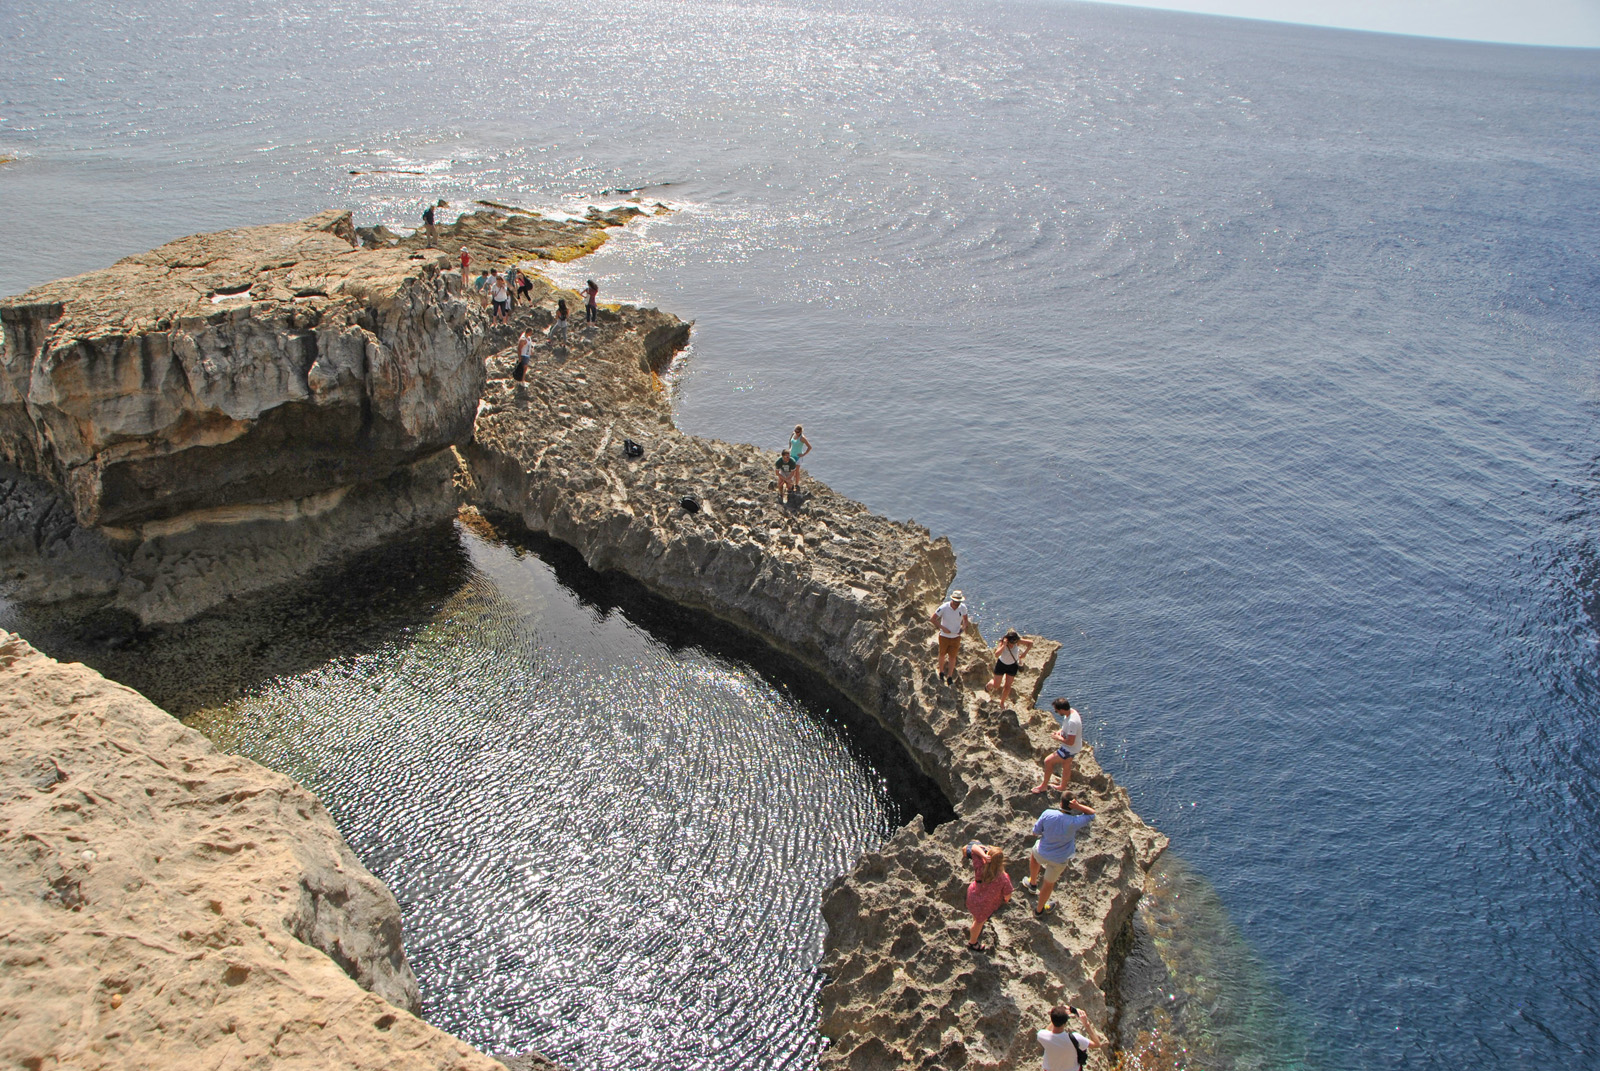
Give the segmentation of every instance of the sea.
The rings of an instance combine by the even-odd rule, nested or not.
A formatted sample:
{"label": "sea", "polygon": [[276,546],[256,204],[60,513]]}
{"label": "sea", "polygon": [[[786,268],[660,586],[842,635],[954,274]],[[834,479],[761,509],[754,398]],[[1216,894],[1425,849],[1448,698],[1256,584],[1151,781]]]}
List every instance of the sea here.
{"label": "sea", "polygon": [[[1327,1069],[1600,1068],[1600,487],[1600,51],[1447,42],[1044,0],[665,2],[606,8],[540,0],[125,0],[95,5],[8,0],[0,9],[0,294],[93,268],[184,234],[350,208],[359,222],[411,228],[435,198],[567,211],[634,198],[671,207],[557,274],[694,320],[693,342],[670,378],[679,426],[777,451],[798,422],[814,445],[809,473],[881,512],[949,537],[985,636],[1013,627],[1065,643],[1046,694],[1070,697],[1101,760],[1173,846],[1144,927],[1196,1066]],[[708,625],[606,594],[555,545],[456,525],[284,613],[340,626],[186,710],[191,724],[308,780],[402,900],[431,1018],[487,1049],[543,1044],[577,1068],[800,1067],[812,1064],[818,895],[850,858],[926,808],[836,707]],[[600,808],[578,816],[506,807],[575,785]],[[669,767],[702,706],[720,729],[689,747],[711,758]],[[433,690],[423,708],[372,702],[389,688]],[[751,836],[775,859],[741,891]],[[389,723],[439,747],[384,751]],[[644,714],[663,704],[689,712],[665,734]],[[568,858],[526,846],[558,833]],[[811,811],[795,836],[772,814]],[[808,779],[775,797],[773,778]]]}

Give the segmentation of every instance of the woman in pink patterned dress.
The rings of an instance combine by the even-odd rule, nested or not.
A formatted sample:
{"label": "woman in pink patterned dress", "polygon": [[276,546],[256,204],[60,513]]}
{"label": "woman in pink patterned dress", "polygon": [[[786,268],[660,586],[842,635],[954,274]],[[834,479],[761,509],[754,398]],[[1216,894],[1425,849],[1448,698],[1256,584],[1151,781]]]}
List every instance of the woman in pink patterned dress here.
{"label": "woman in pink patterned dress", "polygon": [[1002,849],[974,841],[964,849],[963,856],[973,865],[974,879],[968,887],[966,902],[973,919],[967,946],[970,951],[979,951],[979,941],[988,918],[1003,904],[1010,901],[1013,890],[1012,883],[1004,868],[1005,862]]}

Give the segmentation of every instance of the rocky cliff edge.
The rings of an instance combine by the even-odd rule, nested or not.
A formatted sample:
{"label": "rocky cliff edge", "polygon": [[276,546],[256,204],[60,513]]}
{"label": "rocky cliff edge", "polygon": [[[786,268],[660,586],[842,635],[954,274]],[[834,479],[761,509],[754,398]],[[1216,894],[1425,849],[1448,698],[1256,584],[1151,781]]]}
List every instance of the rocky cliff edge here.
{"label": "rocky cliff edge", "polygon": [[98,597],[148,623],[185,619],[232,595],[283,582],[335,556],[369,546],[391,533],[451,512],[447,447],[469,437],[482,381],[480,346],[486,319],[477,301],[463,300],[459,276],[440,250],[358,248],[348,212],[329,211],[302,221],[191,236],[84,275],[47,284],[0,303],[0,566],[14,593],[29,602]]}
{"label": "rocky cliff edge", "polygon": [[0,632],[0,730],[9,745],[0,767],[0,1041],[7,1065],[43,1071],[55,1068],[342,1068],[496,1071],[501,1065],[417,1018],[417,984],[402,954],[400,914],[391,893],[355,859],[317,798],[289,779],[219,750],[130,689],[107,681],[85,666],[59,664],[11,634]]}
{"label": "rocky cliff edge", "polygon": [[[1126,793],[1084,751],[1071,787],[1099,812],[1055,898],[1057,913],[1040,921],[1021,900],[997,917],[998,944],[977,955],[965,950],[967,872],[958,856],[971,837],[1004,846],[1014,882],[1025,876],[1028,833],[1047,800],[1031,793],[1054,723],[1034,705],[1060,645],[1039,639],[1026,659],[1011,708],[1002,708],[982,691],[989,661],[980,635],[965,644],[960,687],[938,682],[930,617],[955,575],[950,543],[914,524],[890,521],[811,479],[789,506],[779,502],[774,481],[775,453],[686,435],[675,428],[657,375],[682,339],[658,325],[654,334],[675,344],[651,350],[624,310],[615,319],[575,331],[570,345],[541,345],[524,384],[509,379],[510,353],[495,355],[460,479],[467,500],[574,546],[595,569],[626,572],[668,598],[733,621],[827,677],[893,734],[954,804],[958,817],[930,832],[919,818],[828,890],[822,907],[828,926],[820,1007],[824,1068],[1014,1068],[1039,1058],[1033,1034],[1055,1003],[1071,1000],[1104,1021],[1113,942],[1125,927],[1166,840],[1134,814]],[[644,448],[638,457],[624,449],[630,439]]]}

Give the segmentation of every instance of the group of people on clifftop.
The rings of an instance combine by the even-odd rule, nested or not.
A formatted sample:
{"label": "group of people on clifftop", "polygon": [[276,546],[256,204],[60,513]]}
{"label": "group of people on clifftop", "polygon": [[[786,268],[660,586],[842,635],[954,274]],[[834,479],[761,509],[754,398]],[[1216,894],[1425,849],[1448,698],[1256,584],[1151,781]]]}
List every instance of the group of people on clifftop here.
{"label": "group of people on clifftop", "polygon": [[[479,302],[490,307],[492,323],[510,323],[512,313],[519,302],[528,302],[533,290],[533,279],[515,263],[502,270],[498,268],[481,268],[476,279],[469,282],[472,257],[468,247],[462,246],[459,255],[461,285],[464,291],[469,288],[477,294]],[[565,342],[568,332],[570,313],[566,300],[558,299],[553,321],[546,334],[551,342]],[[581,294],[584,299],[585,324],[592,325],[598,324],[598,296],[600,288],[594,279],[587,279]]]}
{"label": "group of people on clifftop", "polygon": [[[1051,896],[1076,851],[1076,837],[1092,822],[1096,811],[1069,791],[1075,761],[1083,746],[1082,714],[1065,697],[1054,699],[1051,713],[1058,727],[1051,734],[1057,744],[1042,760],[1043,776],[1034,793],[1047,793],[1058,776],[1059,799],[1036,819],[1031,831],[1036,840],[1029,853],[1029,876],[1022,883],[1025,892],[1037,896],[1033,914],[1039,918],[1052,911]],[[989,918],[1012,900],[1014,890],[1002,848],[973,840],[963,849],[962,857],[972,870],[965,901],[972,918],[966,945],[970,952],[982,952],[981,940]],[[1069,1005],[1052,1008],[1050,1028],[1038,1030],[1037,1038],[1044,1050],[1044,1071],[1076,1071],[1086,1066],[1088,1049],[1104,1043],[1083,1012]],[[937,634],[936,674],[942,684],[959,688],[961,641],[973,619],[961,590],[953,590],[929,618]],[[998,695],[1002,707],[1008,702],[1015,679],[1034,643],[1009,629],[994,648],[992,674],[984,688]],[[1083,1033],[1069,1028],[1073,1015],[1080,1017]]]}

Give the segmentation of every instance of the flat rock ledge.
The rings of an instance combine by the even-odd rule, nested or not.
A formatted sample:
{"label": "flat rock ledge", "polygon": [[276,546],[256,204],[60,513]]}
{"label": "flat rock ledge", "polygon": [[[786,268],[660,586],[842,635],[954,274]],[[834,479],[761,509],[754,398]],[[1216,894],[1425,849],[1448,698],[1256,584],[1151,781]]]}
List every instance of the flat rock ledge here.
{"label": "flat rock ledge", "polygon": [[30,1069],[213,1068],[497,1071],[502,1065],[417,1018],[418,985],[402,954],[400,913],[392,895],[351,853],[319,799],[290,779],[223,752],[136,693],[78,664],[59,664],[10,633],[0,632],[0,731],[8,745],[0,768],[0,1048],[6,1066]]}
{"label": "flat rock ledge", "polygon": [[[1144,823],[1086,748],[1072,785],[1099,813],[1056,894],[1057,913],[1040,922],[1021,898],[995,918],[996,948],[974,955],[965,950],[967,872],[958,851],[972,837],[1005,847],[1014,883],[1025,877],[1028,834],[1046,799],[1031,793],[1054,723],[1035,706],[1041,681],[1052,670],[1060,644],[1037,638],[1007,710],[984,694],[988,652],[978,636],[965,645],[962,687],[942,686],[934,672],[933,633],[927,620],[956,574],[950,543],[913,524],[890,521],[808,477],[801,501],[785,507],[776,499],[773,453],[680,433],[657,375],[687,338],[687,327],[654,310],[624,310],[593,328],[574,327],[570,345],[541,345],[524,384],[509,379],[510,351],[495,354],[459,479],[466,500],[575,547],[594,569],[624,572],[675,602],[711,612],[748,630],[825,676],[883,725],[947,795],[959,817],[929,833],[919,817],[828,889],[821,907],[828,925],[820,1005],[824,1068],[1009,1068],[1031,1066],[1040,1053],[1033,1035],[1054,1004],[1070,999],[1104,1023],[1111,945],[1127,924],[1167,839]],[[642,457],[627,456],[628,439],[644,447]]]}

